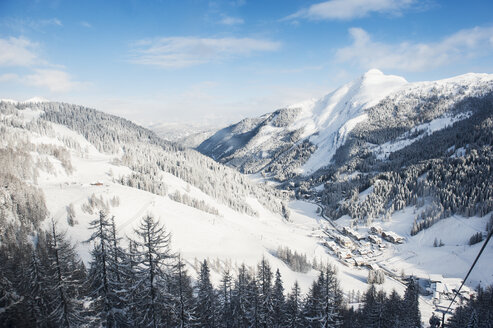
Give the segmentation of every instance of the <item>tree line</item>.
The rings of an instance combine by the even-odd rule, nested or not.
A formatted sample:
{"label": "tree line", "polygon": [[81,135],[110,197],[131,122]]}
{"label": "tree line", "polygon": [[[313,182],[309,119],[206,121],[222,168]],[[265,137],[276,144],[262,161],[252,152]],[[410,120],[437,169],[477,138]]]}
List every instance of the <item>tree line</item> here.
{"label": "tree line", "polygon": [[74,247],[53,221],[50,230],[38,233],[32,242],[1,244],[0,249],[0,327],[266,327],[421,327],[417,285],[411,280],[402,299],[395,290],[388,296],[371,284],[361,303],[349,303],[340,288],[335,269],[329,265],[323,267],[306,295],[302,294],[297,281],[287,294],[279,270],[274,272],[266,258],[262,258],[255,271],[243,264],[235,275],[226,269],[218,286],[213,286],[207,261],[202,261],[196,282],[192,279],[181,256],[172,252],[170,235],[162,225],[150,215],[145,216],[135,230],[135,239],[129,239],[127,248],[123,247],[122,239],[116,234],[114,218],[102,212],[90,222],[91,236],[86,242],[92,244],[91,259],[88,269],[77,256]]}
{"label": "tree line", "polygon": [[[0,327],[259,327],[345,327],[349,328],[378,327],[384,328],[405,327],[413,328],[422,327],[417,284],[411,279],[402,298],[395,290],[388,295],[371,284],[359,304],[345,298],[338,281],[335,269],[329,265],[321,267],[318,277],[304,296],[297,281],[286,294],[279,270],[274,271],[266,259],[262,258],[254,271],[243,263],[235,274],[225,269],[218,287],[212,284],[209,264],[205,259],[201,264],[196,281],[191,277],[181,256],[171,251],[171,236],[161,224],[150,215],[144,216],[135,230],[135,239],[128,239],[128,247],[123,247],[123,241],[116,233],[114,218],[101,211],[89,224],[92,234],[86,242],[92,244],[91,259],[88,269],[77,256],[74,247],[53,221],[48,231],[39,231],[31,241],[2,243],[0,249]],[[450,327],[465,327],[462,323],[475,323],[491,324],[493,315],[491,287],[478,292],[478,296],[465,306],[458,309],[450,321]]]}

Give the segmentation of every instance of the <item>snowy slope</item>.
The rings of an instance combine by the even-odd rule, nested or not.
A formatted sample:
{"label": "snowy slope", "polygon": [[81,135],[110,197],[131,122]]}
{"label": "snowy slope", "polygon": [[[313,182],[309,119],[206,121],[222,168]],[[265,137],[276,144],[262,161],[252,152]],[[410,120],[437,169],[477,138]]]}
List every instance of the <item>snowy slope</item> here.
{"label": "snowy slope", "polygon": [[[254,119],[248,119],[221,130],[201,144],[197,149],[204,154],[246,173],[265,172],[280,180],[285,180],[297,175],[306,176],[332,163],[337,150],[347,142],[349,136],[357,127],[374,126],[374,133],[388,129],[405,127],[407,131],[413,128],[422,130],[426,127],[419,124],[429,124],[428,133],[438,131],[467,116],[448,113],[449,109],[468,97],[481,97],[493,90],[493,74],[468,74],[438,81],[409,83],[402,77],[387,75],[376,69],[372,69],[359,78],[339,88],[320,99],[306,101]],[[382,158],[405,145],[417,141],[409,139],[399,145],[386,144],[372,150]],[[435,109],[420,109],[424,104],[436,101],[440,100]],[[402,135],[400,139],[407,139],[406,135]]]}
{"label": "snowy slope", "polygon": [[[196,264],[204,259],[210,259],[216,283],[224,268],[229,267],[233,270],[243,263],[255,267],[263,255],[269,260],[274,268],[279,267],[288,286],[298,279],[305,292],[317,273],[314,269],[307,273],[296,273],[274,255],[278,247],[282,246],[307,255],[311,258],[327,259],[324,247],[319,244],[320,224],[314,213],[315,207],[311,205],[294,204],[290,220],[265,208],[253,195],[247,198],[248,204],[256,211],[257,215],[239,212],[185,180],[166,172],[161,172],[161,179],[166,185],[166,195],[159,195],[118,183],[120,178],[137,172],[122,163],[123,152],[101,152],[82,135],[62,125],[48,122],[40,118],[44,111],[27,107],[20,110],[9,107],[0,116],[0,124],[3,128],[0,148],[20,152],[30,148],[30,158],[37,167],[35,181],[25,181],[42,189],[49,214],[76,244],[82,259],[87,262],[91,245],[82,242],[90,237],[88,223],[96,216],[100,207],[106,207],[106,211],[115,216],[119,236],[133,236],[133,230],[144,215],[151,214],[160,220],[172,234],[172,248],[180,252],[193,271],[198,268]],[[173,200],[171,196],[177,191],[194,199],[202,201],[218,210],[219,214],[215,215]],[[62,149],[68,152],[69,169],[57,158]],[[73,224],[68,224],[69,207],[74,211]],[[91,200],[101,201],[106,206],[91,206]],[[242,176],[226,167],[221,170],[231,170],[235,179]],[[49,229],[50,220],[44,220],[44,226]],[[192,153],[184,153],[193,162]],[[237,191],[240,195],[242,186],[237,186]],[[206,163],[212,161],[204,157]],[[218,165],[213,169],[220,170]]]}
{"label": "snowy slope", "polygon": [[408,84],[405,79],[397,76],[385,75],[380,70],[372,69],[358,79],[347,84],[314,103],[305,103],[300,106],[309,117],[300,120],[295,124],[299,127],[304,126],[305,134],[313,144],[317,145],[317,150],[303,166],[299,173],[309,174],[328,164],[334,155],[336,150],[345,142],[347,136],[357,124],[369,119],[364,110],[375,105],[389,94]]}
{"label": "snowy slope", "polygon": [[[86,262],[89,258],[90,245],[82,243],[89,238],[88,222],[97,215],[98,206],[89,206],[91,199],[102,200],[106,205],[110,214],[115,216],[118,233],[122,236],[133,236],[133,230],[144,215],[151,214],[158,218],[172,234],[172,247],[180,252],[193,273],[202,259],[210,259],[214,282],[218,283],[222,269],[228,267],[233,270],[243,262],[254,267],[264,255],[274,268],[279,268],[287,289],[297,280],[305,293],[317,274],[316,269],[305,273],[294,272],[274,254],[278,247],[287,247],[319,262],[330,263],[336,266],[343,290],[347,293],[353,291],[364,292],[367,288],[368,268],[348,265],[329,253],[324,244],[329,241],[325,231],[334,231],[332,227],[316,213],[317,205],[293,200],[289,205],[291,212],[289,221],[282,216],[267,209],[252,195],[246,200],[258,215],[251,215],[234,210],[223,202],[181,178],[168,172],[160,172],[160,178],[167,186],[166,194],[161,195],[123,185],[118,182],[120,178],[137,172],[135,167],[126,164],[124,149],[106,152],[99,149],[83,135],[65,126],[43,120],[43,107],[26,105],[22,110],[9,108],[0,116],[0,122],[4,128],[0,148],[29,149],[34,162],[40,167],[36,181],[31,182],[42,189],[50,214],[77,244],[78,252]],[[443,220],[432,227],[413,236],[409,234],[417,209],[410,207],[395,213],[390,221],[377,221],[385,228],[396,232],[406,238],[405,244],[395,246],[388,243],[388,247],[374,262],[397,275],[403,270],[408,274],[424,276],[439,273],[450,281],[456,281],[462,277],[468,266],[470,258],[477,252],[479,245],[471,247],[467,245],[468,237],[485,225],[487,217],[468,219],[458,216]],[[219,214],[215,215],[175,201],[171,197],[176,191],[197,200],[201,200],[218,210]],[[493,282],[491,261],[481,261],[468,283],[472,287],[480,281]],[[399,279],[389,275],[381,287],[387,291],[395,289],[402,294],[405,287]],[[423,297],[420,304],[424,319],[429,317],[433,308],[432,299]],[[363,202],[373,194],[375,188],[371,187],[359,194],[359,201]],[[66,158],[55,155],[63,148],[70,154],[69,159],[71,169],[67,169]],[[432,246],[434,238],[442,238],[446,246],[437,248]],[[69,208],[73,208],[75,224],[68,224]],[[439,123],[433,122],[420,128],[434,130]],[[340,226],[349,224],[349,218],[342,218],[335,223]],[[355,226],[364,233],[367,227],[363,224]],[[358,110],[353,110],[355,115],[365,110],[362,104]],[[186,153],[190,161],[197,160],[192,153]],[[231,170],[218,165],[213,170]],[[146,161],[152,158],[150,153],[140,160]],[[241,177],[250,181],[248,177],[238,174],[234,178]],[[491,256],[491,248],[488,248],[486,255]],[[204,161],[209,167],[214,162]],[[59,149],[54,152],[50,145]],[[350,179],[355,174],[344,177]],[[44,224],[50,225],[47,219]]]}
{"label": "snowy slope", "polygon": [[[65,126],[40,120],[41,111],[27,108],[13,114],[1,115],[0,122],[5,129],[0,147],[16,149],[30,145],[33,162],[41,163],[36,181],[30,182],[42,189],[50,216],[54,219],[76,244],[80,255],[85,261],[89,260],[90,245],[82,242],[89,238],[88,224],[97,214],[99,206],[90,207],[90,199],[103,200],[110,215],[114,215],[118,232],[122,236],[133,236],[133,230],[144,215],[151,214],[158,218],[172,234],[172,247],[181,253],[194,273],[198,262],[204,259],[210,259],[215,281],[219,282],[220,274],[225,267],[234,269],[242,263],[254,267],[264,255],[271,263],[273,268],[279,268],[286,286],[290,286],[297,280],[305,293],[318,273],[315,269],[305,273],[294,272],[274,254],[278,247],[286,247],[321,263],[330,263],[336,266],[345,291],[358,290],[362,292],[367,288],[366,281],[367,271],[346,267],[327,254],[323,230],[330,226],[316,212],[317,206],[296,200],[289,204],[291,211],[289,220],[264,208],[253,196],[247,200],[259,215],[254,216],[236,211],[187,182],[169,173],[162,173],[162,179],[167,185],[167,195],[159,195],[120,184],[118,178],[132,173],[132,169],[121,164],[122,153],[106,153],[99,150],[83,136]],[[169,197],[176,191],[205,202],[218,209],[220,215],[214,215],[175,201]],[[39,150],[49,146],[58,147],[68,150],[71,169],[67,170],[58,158]],[[395,288],[402,292],[404,288],[400,283],[390,280],[385,285],[387,289]],[[74,224],[68,224],[69,206],[74,210]],[[44,122],[42,130],[32,124],[38,120]],[[47,228],[50,223],[47,219],[44,224]]]}

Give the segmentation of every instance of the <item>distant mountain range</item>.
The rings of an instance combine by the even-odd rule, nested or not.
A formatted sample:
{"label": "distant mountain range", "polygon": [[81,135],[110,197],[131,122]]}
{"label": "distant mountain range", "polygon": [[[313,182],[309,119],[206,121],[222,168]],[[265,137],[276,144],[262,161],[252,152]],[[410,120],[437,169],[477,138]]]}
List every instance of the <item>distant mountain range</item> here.
{"label": "distant mountain range", "polygon": [[220,162],[236,168],[245,173],[256,173],[261,172],[279,181],[286,181],[298,176],[309,176],[336,163],[340,163],[343,149],[347,149],[348,145],[355,141],[354,137],[364,133],[366,138],[360,146],[368,150],[368,155],[377,158],[387,157],[393,153],[431,133],[442,129],[454,123],[468,118],[472,112],[466,109],[457,110],[455,105],[468,98],[484,97],[493,91],[493,75],[483,74],[467,74],[439,81],[410,83],[401,77],[383,74],[380,70],[372,69],[362,76],[319,99],[310,100],[283,108],[256,118],[249,118],[220,130],[197,147],[200,152]]}
{"label": "distant mountain range", "polygon": [[189,148],[194,148],[200,144],[206,139],[213,135],[219,128],[210,124],[177,123],[160,122],[158,123],[147,124],[146,127],[155,132],[160,137],[166,140],[178,143],[183,146]]}
{"label": "distant mountain range", "polygon": [[[247,119],[216,132],[197,147],[200,152],[186,148],[177,133],[184,133],[192,146],[204,135],[193,135],[195,128],[188,129],[170,124],[152,127],[163,136],[169,132],[168,141],[153,132],[119,117],[81,106],[36,99],[26,102],[0,100],[0,185],[0,225],[3,245],[29,244],[54,219],[77,246],[78,253],[87,264],[90,249],[88,224],[102,209],[115,217],[116,232],[121,236],[132,236],[136,225],[145,214],[155,215],[172,234],[172,247],[180,252],[193,273],[202,259],[210,259],[216,285],[223,270],[237,270],[242,261],[253,268],[263,256],[279,269],[288,286],[298,280],[305,291],[316,276],[319,262],[329,262],[337,268],[341,283],[346,290],[366,291],[370,269],[381,267],[389,278],[382,286],[387,292],[394,288],[403,293],[402,272],[423,276],[439,272],[452,287],[464,275],[481,244],[477,243],[492,226],[493,198],[493,75],[469,74],[434,82],[409,83],[397,76],[387,76],[377,70],[373,70],[320,99],[307,101],[255,118]],[[480,261],[466,284],[470,286],[492,282],[493,261]],[[429,318],[434,307],[431,297],[422,298],[421,310]]]}

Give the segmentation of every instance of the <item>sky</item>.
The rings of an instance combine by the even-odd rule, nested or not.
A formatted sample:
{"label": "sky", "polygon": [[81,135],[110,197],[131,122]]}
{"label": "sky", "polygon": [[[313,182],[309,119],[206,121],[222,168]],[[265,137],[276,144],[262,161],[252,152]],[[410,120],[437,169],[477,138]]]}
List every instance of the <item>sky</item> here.
{"label": "sky", "polygon": [[104,0],[0,0],[0,98],[23,100],[35,97],[84,105],[127,118],[144,125],[172,122],[223,125],[276,110],[290,104],[322,96],[373,68],[404,77],[409,81],[436,80],[470,72],[493,74],[493,0],[332,0],[326,1],[276,0],[231,0],[217,1],[195,0],[122,0],[116,1]]}

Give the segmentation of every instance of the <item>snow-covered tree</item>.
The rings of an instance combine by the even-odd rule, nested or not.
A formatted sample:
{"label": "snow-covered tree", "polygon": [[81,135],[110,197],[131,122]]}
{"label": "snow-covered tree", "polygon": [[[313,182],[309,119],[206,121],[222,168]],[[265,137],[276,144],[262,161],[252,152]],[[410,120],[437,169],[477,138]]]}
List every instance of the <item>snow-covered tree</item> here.
{"label": "snow-covered tree", "polygon": [[272,291],[272,327],[284,327],[286,323],[286,303],[285,299],[283,283],[281,277],[279,269],[276,269],[275,279]]}
{"label": "snow-covered tree", "polygon": [[216,293],[211,283],[210,278],[210,272],[207,261],[205,259],[201,265],[199,276],[196,288],[197,288],[197,306],[196,310],[197,320],[197,324],[201,327],[208,328],[212,328],[218,326],[219,320],[217,310],[217,298]]}
{"label": "snow-covered tree", "polygon": [[134,240],[135,248],[135,256],[138,264],[134,268],[135,284],[129,292],[132,294],[133,304],[129,304],[135,310],[136,320],[135,324],[140,327],[150,327],[154,328],[159,327],[171,316],[173,304],[166,285],[169,280],[171,262],[175,257],[170,248],[170,236],[162,225],[150,215],[146,215],[141,221],[135,232],[138,238]]}

